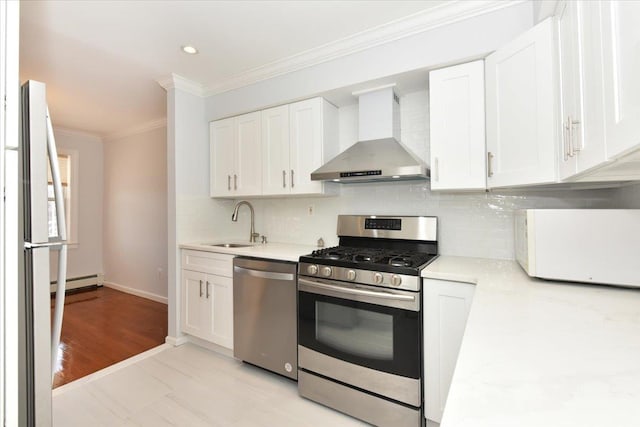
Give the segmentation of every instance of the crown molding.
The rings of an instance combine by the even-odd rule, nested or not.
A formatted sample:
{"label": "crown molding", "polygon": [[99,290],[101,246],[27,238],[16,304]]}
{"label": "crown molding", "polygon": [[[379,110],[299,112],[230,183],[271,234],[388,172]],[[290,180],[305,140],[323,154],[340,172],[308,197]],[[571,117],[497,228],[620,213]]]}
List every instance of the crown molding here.
{"label": "crown molding", "polygon": [[120,131],[110,134],[103,138],[107,142],[109,142],[144,133],[167,126],[167,122],[166,118],[163,118],[154,120]]}
{"label": "crown molding", "polygon": [[171,75],[161,77],[156,79],[156,82],[166,90],[174,89],[178,89],[196,96],[202,97],[205,96],[205,89],[203,85],[199,83],[174,73],[170,74]]}
{"label": "crown molding", "polygon": [[54,132],[66,134],[71,135],[81,136],[100,139],[100,140],[104,139],[104,135],[84,130],[59,126],[54,125],[53,128]]}
{"label": "crown molding", "polygon": [[288,57],[265,65],[248,70],[218,84],[204,87],[200,85],[202,89],[202,96],[211,96],[305,68],[362,51],[383,44],[448,25],[522,3],[526,0],[476,0],[472,1],[456,0],[399,19]]}

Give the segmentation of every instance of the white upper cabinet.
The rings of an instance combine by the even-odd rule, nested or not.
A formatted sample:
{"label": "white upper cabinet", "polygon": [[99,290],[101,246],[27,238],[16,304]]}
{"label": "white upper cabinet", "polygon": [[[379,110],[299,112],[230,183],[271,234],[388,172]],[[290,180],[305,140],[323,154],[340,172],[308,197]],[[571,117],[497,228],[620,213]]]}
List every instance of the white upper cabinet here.
{"label": "white upper cabinet", "polygon": [[210,123],[210,163],[211,167],[210,180],[210,190],[211,196],[227,196],[231,195],[233,190],[234,158],[235,134],[235,117],[222,120]]}
{"label": "white upper cabinet", "polygon": [[558,18],[560,57],[562,134],[559,168],[560,179],[564,180],[606,162],[606,158],[603,113],[602,62],[602,49],[598,2],[587,2],[569,1],[562,5]]}
{"label": "white upper cabinet", "polygon": [[235,154],[235,162],[234,187],[237,196],[261,195],[262,191],[262,173],[261,112],[255,112],[236,117],[237,127]]}
{"label": "white upper cabinet", "polygon": [[640,147],[640,2],[634,1],[612,1],[602,2],[602,42],[605,103],[605,123],[607,154],[611,159]]}
{"label": "white upper cabinet", "polygon": [[324,194],[326,190],[326,183],[310,180],[310,174],[337,153],[338,143],[338,110],[321,97],[307,100],[209,123],[210,125],[211,163],[211,197],[264,196],[315,194]]}
{"label": "white upper cabinet", "polygon": [[228,197],[258,195],[262,194],[261,129],[261,119],[260,112],[255,112],[210,123],[210,193],[212,197]]}
{"label": "white upper cabinet", "polygon": [[430,144],[431,166],[431,190],[484,190],[486,186],[485,108],[484,61],[476,61],[429,72],[430,109]]}
{"label": "white upper cabinet", "polygon": [[318,194],[323,193],[325,184],[321,181],[311,181],[310,177],[311,173],[336,154],[338,145],[338,109],[322,98],[314,98],[289,105],[290,121],[290,163],[288,184],[292,194]]}
{"label": "white upper cabinet", "polygon": [[558,82],[556,64],[555,23],[550,17],[486,58],[485,64],[486,76],[486,109],[487,163],[488,187],[492,188],[557,182],[556,156],[559,136]]}
{"label": "white upper cabinet", "polygon": [[285,105],[262,111],[262,145],[263,149],[262,162],[262,167],[263,193],[272,195],[283,194],[287,194],[290,192],[289,177],[290,169],[289,165],[290,147],[289,116],[289,106]]}

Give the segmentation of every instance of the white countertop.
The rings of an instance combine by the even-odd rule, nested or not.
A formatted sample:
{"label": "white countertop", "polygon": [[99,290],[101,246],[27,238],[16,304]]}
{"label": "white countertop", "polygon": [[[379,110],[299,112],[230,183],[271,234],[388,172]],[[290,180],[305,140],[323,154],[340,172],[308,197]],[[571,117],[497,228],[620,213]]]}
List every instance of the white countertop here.
{"label": "white countertop", "polygon": [[238,248],[230,248],[211,246],[214,243],[238,243],[249,244],[245,242],[224,240],[224,242],[188,243],[179,245],[180,248],[204,251],[262,258],[297,262],[300,256],[309,254],[318,247],[311,245],[303,245],[283,243],[271,243],[263,244],[257,243],[253,246]]}
{"label": "white countertop", "polygon": [[473,283],[477,285],[442,422],[442,427],[615,426],[640,426],[640,290],[545,281],[528,277],[516,262],[484,259],[441,256],[422,272],[422,277]]}

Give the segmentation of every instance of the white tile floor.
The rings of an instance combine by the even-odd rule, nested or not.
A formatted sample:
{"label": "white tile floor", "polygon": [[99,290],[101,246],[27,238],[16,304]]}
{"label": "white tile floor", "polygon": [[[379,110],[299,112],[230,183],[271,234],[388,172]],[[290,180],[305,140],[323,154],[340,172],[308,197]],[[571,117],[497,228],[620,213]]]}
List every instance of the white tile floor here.
{"label": "white tile floor", "polygon": [[359,421],[298,396],[296,383],[290,380],[191,344],[186,344],[179,347],[169,347],[121,368],[113,368],[105,375],[100,374],[54,391],[53,407],[54,427],[95,426],[238,426],[248,427],[267,426],[364,426]]}

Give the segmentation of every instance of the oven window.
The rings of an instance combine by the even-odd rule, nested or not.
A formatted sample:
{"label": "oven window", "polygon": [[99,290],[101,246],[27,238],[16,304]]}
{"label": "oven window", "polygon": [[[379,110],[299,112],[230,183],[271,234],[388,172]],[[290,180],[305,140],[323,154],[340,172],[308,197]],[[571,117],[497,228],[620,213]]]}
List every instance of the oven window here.
{"label": "oven window", "polygon": [[330,303],[322,301],[316,301],[316,340],[321,343],[340,351],[364,358],[390,361],[394,358],[393,343],[393,316],[389,314],[374,312]]}
{"label": "oven window", "polygon": [[298,291],[298,345],[331,357],[379,371],[411,378],[420,378],[422,343],[422,324],[420,312],[418,312],[307,292]]}

